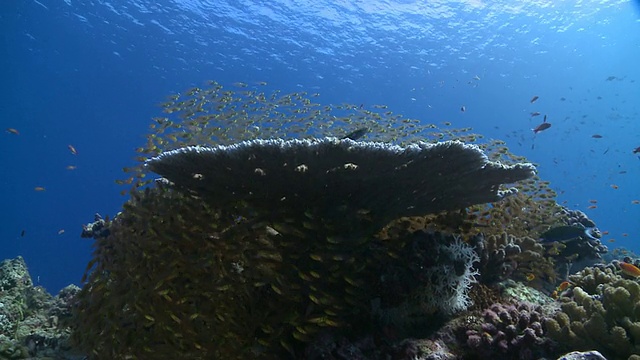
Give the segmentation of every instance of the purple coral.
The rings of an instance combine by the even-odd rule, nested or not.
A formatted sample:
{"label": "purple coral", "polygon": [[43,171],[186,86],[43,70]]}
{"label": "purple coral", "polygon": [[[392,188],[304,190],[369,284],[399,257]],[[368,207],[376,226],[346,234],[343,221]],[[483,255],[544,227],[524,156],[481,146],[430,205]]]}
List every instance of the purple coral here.
{"label": "purple coral", "polygon": [[539,320],[545,318],[541,307],[525,302],[515,304],[494,304],[489,308],[483,311],[484,322],[477,328],[466,331],[466,346],[471,349],[478,358],[509,359],[530,359],[537,358],[545,352],[553,347],[552,341],[544,336],[544,331]]}

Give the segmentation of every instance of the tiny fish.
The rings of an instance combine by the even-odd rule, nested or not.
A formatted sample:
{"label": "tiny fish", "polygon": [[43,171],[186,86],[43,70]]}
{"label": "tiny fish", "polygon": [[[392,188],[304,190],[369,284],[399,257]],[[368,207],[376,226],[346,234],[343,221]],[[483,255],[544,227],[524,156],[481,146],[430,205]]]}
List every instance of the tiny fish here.
{"label": "tiny fish", "polygon": [[533,117],[541,115],[541,113],[539,112],[532,112],[531,115],[531,117]]}
{"label": "tiny fish", "polygon": [[65,169],[70,170],[75,170],[77,167],[73,165],[69,165],[65,167],[67,168]]}
{"label": "tiny fish", "polygon": [[47,190],[44,188],[46,187],[37,186],[34,189],[34,190],[39,192]]}
{"label": "tiny fish", "polygon": [[596,134],[592,135],[592,139],[593,138],[599,139],[604,137],[603,136],[599,134]]}
{"label": "tiny fish", "polygon": [[464,106],[463,106],[460,108],[461,112],[465,112],[466,111],[466,107]]}
{"label": "tiny fish", "polygon": [[640,153],[640,146],[638,147],[633,150],[633,154]]}
{"label": "tiny fish", "polygon": [[478,81],[482,79],[477,75],[476,74],[473,78],[474,80],[478,80]]}
{"label": "tiny fish", "polygon": [[20,134],[18,130],[14,128],[7,128],[6,130],[7,132],[15,135],[19,135]]}
{"label": "tiny fish", "polygon": [[73,145],[68,145],[68,148],[71,153],[71,154],[76,155],[77,155],[77,151]]}
{"label": "tiny fish", "polygon": [[536,278],[535,274],[531,273],[530,273],[526,275],[526,280],[528,281],[532,281]]}
{"label": "tiny fish", "polygon": [[635,265],[623,262],[620,262],[619,265],[623,273],[629,276],[634,277],[640,277],[640,269],[637,267]]}
{"label": "tiny fish", "polygon": [[24,237],[25,235],[25,230],[22,230],[20,234],[20,237]]}
{"label": "tiny fish", "polygon": [[594,204],[598,203],[597,202],[597,200],[593,199],[588,201],[591,203]]}
{"label": "tiny fish", "polygon": [[364,127],[366,128],[361,128],[349,133],[340,139],[344,139],[357,140],[363,136],[369,131],[368,128]]}
{"label": "tiny fish", "polygon": [[60,229],[57,233],[59,235],[64,234],[65,230],[64,229]]}
{"label": "tiny fish", "polygon": [[556,290],[559,292],[561,292],[567,289],[571,284],[569,281],[564,281],[559,285],[558,286]]}
{"label": "tiny fish", "polygon": [[640,204],[640,200],[632,200],[632,202],[631,200],[632,204]]}
{"label": "tiny fish", "polygon": [[615,184],[612,184],[610,185],[611,187],[612,188],[617,190],[619,187],[619,186]]}
{"label": "tiny fish", "polygon": [[590,207],[589,205],[587,209],[596,209],[597,207],[597,205],[591,205]]}
{"label": "tiny fish", "polygon": [[539,98],[539,96],[533,96],[530,101],[530,103],[532,103],[536,102]]}

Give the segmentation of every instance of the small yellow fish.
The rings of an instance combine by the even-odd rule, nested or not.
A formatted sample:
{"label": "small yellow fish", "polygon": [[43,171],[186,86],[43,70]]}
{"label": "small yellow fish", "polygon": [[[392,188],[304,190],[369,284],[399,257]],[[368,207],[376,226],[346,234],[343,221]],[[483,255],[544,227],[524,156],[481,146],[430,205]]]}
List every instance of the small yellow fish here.
{"label": "small yellow fish", "polygon": [[526,277],[527,281],[532,281],[536,278],[535,274],[531,273],[527,274]]}

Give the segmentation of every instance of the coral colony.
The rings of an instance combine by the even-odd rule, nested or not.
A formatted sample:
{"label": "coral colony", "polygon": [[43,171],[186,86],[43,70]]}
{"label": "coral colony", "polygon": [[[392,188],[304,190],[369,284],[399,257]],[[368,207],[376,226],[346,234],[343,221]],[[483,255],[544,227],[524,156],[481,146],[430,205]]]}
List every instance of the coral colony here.
{"label": "coral colony", "polygon": [[[571,350],[592,352],[566,356],[608,356],[613,359],[632,358],[640,352],[640,287],[632,260],[604,265],[601,255],[607,252],[595,224],[582,213],[558,206],[548,183],[539,179],[532,164],[510,153],[501,141],[479,142],[483,138],[467,129],[445,129],[389,112],[385,106],[323,105],[314,102],[317,95],[269,93],[244,86],[233,92],[212,81],[207,89],[193,88],[161,104],[168,117],[154,118],[137,166],[125,169],[129,177],[117,182],[131,185],[129,200],[112,220],[97,215],[94,222],[84,226],[83,237],[95,238],[95,250],[80,291],[58,295],[58,304],[75,303],[73,315],[55,315],[66,320],[49,325],[58,335],[44,333],[39,339],[67,345],[48,350],[57,358],[132,359],[513,359],[558,358]],[[6,311],[0,353],[5,358],[26,358],[44,350],[20,329],[36,311],[27,296],[17,312]],[[3,292],[33,285],[3,284]]]}

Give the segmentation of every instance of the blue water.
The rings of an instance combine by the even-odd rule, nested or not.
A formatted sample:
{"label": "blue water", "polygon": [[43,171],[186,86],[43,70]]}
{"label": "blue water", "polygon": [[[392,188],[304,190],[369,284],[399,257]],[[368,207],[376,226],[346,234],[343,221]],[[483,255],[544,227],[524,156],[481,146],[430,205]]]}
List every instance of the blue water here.
{"label": "blue water", "polygon": [[[70,283],[78,284],[91,254],[92,241],[79,238],[82,223],[92,222],[94,213],[115,215],[125,200],[114,180],[122,177],[122,167],[134,165],[135,148],[143,145],[150,118],[162,114],[158,104],[168,95],[213,79],[222,83],[267,81],[271,90],[320,92],[322,103],[388,104],[392,111],[435,123],[450,121],[457,127],[470,126],[487,137],[506,140],[511,150],[539,165],[539,174],[560,193],[558,201],[586,213],[608,234],[604,239],[609,247],[622,246],[640,253],[640,206],[631,202],[640,199],[640,159],[631,151],[640,145],[640,6],[623,0],[566,2],[552,1],[348,1],[306,0],[242,1],[214,0],[200,1],[4,0],[0,5],[0,129],[0,159],[3,167],[0,182],[0,259],[23,255],[36,282],[53,292]],[[534,110],[547,115],[552,127],[534,137],[531,129],[541,122],[541,117],[529,117]],[[597,200],[597,209],[588,209],[589,200]],[[19,135],[3,131],[7,128],[19,130]],[[528,101],[535,95],[541,97],[533,105]],[[74,146],[78,154],[73,156],[67,145]],[[39,185],[46,191],[33,191]]]}

